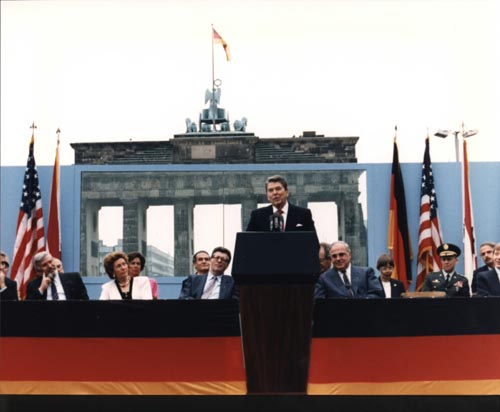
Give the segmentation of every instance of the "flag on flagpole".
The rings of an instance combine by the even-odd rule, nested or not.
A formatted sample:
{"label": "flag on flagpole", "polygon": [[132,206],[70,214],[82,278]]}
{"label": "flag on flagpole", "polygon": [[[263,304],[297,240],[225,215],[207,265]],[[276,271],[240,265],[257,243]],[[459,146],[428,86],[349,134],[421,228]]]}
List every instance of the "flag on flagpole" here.
{"label": "flag on flagpole", "polygon": [[59,159],[59,128],[57,131],[57,144],[53,172],[50,203],[49,216],[47,230],[47,248],[51,255],[61,261],[61,247],[60,224],[60,191],[59,174],[60,170]]}
{"label": "flag on flagpole", "polygon": [[467,144],[465,138],[463,141],[463,245],[464,275],[468,278],[470,285],[472,282],[472,276],[474,271],[477,267],[477,258],[475,252],[475,243],[474,226],[472,205],[470,193],[470,187],[467,148]]}
{"label": "flag on flagpole", "polygon": [[230,51],[229,46],[225,40],[218,34],[216,30],[212,28],[213,32],[213,39],[214,43],[219,44],[220,44],[223,46],[226,56],[227,61],[230,61]]}
{"label": "flag on flagpole", "polygon": [[393,258],[395,267],[393,272],[392,277],[402,282],[407,290],[412,278],[410,262],[413,257],[408,226],[406,202],[403,177],[400,167],[398,149],[396,138],[394,138],[393,151],[393,159],[391,176],[390,199],[389,224],[388,229],[388,246],[389,252]]}
{"label": "flag on flagpole", "polygon": [[36,276],[32,261],[35,254],[45,250],[44,226],[43,223],[42,202],[38,176],[34,155],[34,124],[32,124],[33,131],[29,147],[29,154],[25,171],[22,192],[22,196],[16,231],[16,235],[11,273],[11,278],[17,281],[18,288],[21,299],[24,299],[26,295],[26,286],[29,281]]}
{"label": "flag on flagpole", "polygon": [[428,273],[441,270],[441,263],[436,249],[442,244],[442,236],[439,222],[437,197],[434,185],[434,180],[430,156],[429,143],[428,135],[425,142],[425,150],[422,168],[421,191],[419,236],[418,253],[417,276],[416,290],[420,290]]}

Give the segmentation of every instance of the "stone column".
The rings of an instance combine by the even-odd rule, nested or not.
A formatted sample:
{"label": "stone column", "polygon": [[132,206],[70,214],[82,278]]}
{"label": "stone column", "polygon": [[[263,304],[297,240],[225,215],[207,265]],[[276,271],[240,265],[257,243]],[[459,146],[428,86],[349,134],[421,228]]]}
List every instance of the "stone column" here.
{"label": "stone column", "polygon": [[174,225],[175,237],[174,276],[186,276],[190,274],[190,264],[194,246],[193,237],[193,204],[191,200],[176,200],[174,204]]}
{"label": "stone column", "polygon": [[143,243],[147,243],[146,206],[144,201],[135,199],[121,199],[123,206],[123,252],[128,253],[134,251],[141,251],[141,253],[145,254],[145,250],[143,250]]}
{"label": "stone column", "polygon": [[241,202],[241,213],[242,231],[245,231],[247,227],[250,217],[251,211],[257,208],[257,201],[254,199],[243,199]]}
{"label": "stone column", "polygon": [[99,276],[99,236],[98,232],[99,222],[99,211],[101,207],[96,201],[87,200],[82,203],[80,219],[81,226],[80,237],[80,272],[82,276]]}

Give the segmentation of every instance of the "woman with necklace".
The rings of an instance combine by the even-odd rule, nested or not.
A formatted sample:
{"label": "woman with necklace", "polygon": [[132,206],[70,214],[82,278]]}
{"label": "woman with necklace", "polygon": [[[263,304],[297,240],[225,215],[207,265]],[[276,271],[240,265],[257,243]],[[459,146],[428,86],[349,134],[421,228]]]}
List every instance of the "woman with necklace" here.
{"label": "woman with necklace", "polygon": [[103,264],[107,274],[112,280],[102,285],[100,300],[122,300],[143,299],[152,300],[152,295],[149,278],[145,276],[134,278],[129,274],[129,264],[127,255],[122,252],[112,252],[104,257]]}

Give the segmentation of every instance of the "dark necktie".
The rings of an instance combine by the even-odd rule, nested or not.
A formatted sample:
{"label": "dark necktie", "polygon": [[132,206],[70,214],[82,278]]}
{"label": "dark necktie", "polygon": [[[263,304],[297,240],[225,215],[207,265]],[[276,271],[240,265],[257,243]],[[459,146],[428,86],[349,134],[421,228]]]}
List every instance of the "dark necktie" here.
{"label": "dark necktie", "polygon": [[353,294],[352,286],[348,278],[345,270],[341,270],[340,272],[342,275],[345,286],[348,291],[350,297],[354,297],[354,292]]}
{"label": "dark necktie", "polygon": [[57,290],[55,283],[55,279],[53,280],[52,280],[51,284],[50,284],[52,296],[52,300],[59,300],[59,298]]}
{"label": "dark necktie", "polygon": [[450,279],[450,273],[447,273],[446,276],[446,286],[448,286]]}

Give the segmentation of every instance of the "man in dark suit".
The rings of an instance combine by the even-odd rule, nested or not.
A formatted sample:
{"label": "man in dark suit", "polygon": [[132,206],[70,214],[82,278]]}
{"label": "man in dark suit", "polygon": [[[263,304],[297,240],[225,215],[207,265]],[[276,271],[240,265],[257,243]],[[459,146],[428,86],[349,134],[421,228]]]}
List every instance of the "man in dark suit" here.
{"label": "man in dark suit", "polygon": [[293,205],[288,202],[289,195],[287,182],[285,178],[279,175],[275,175],[268,178],[265,185],[267,198],[271,205],[253,210],[251,214],[249,222],[245,231],[270,231],[270,217],[276,213],[282,216],[284,223],[284,231],[311,231],[316,232],[314,222],[312,218],[312,214],[310,209]]}
{"label": "man in dark suit", "polygon": [[47,252],[38,252],[33,259],[33,264],[38,276],[27,284],[26,300],[89,300],[86,288],[79,274],[77,273],[65,273],[60,275],[56,270],[55,263],[51,254]]}
{"label": "man in dark suit", "polygon": [[228,266],[231,260],[231,254],[229,250],[220,246],[214,249],[211,256],[210,269],[208,274],[200,274],[190,275],[183,281],[179,299],[238,299],[238,292],[232,276],[224,275],[224,272]]}
{"label": "man in dark suit", "polygon": [[438,272],[429,273],[426,277],[421,291],[444,291],[447,297],[470,297],[470,292],[469,283],[466,277],[455,272],[455,267],[461,252],[459,247],[450,243],[445,243],[436,248],[442,263],[442,270]]}
{"label": "man in dark suit", "polygon": [[382,287],[383,296],[386,298],[398,298],[402,297],[402,294],[406,292],[404,285],[401,281],[391,278],[395,267],[393,258],[387,254],[382,254],[377,261],[377,269],[380,273],[379,281]]}
{"label": "man in dark suit", "polygon": [[492,258],[494,269],[488,271],[484,271],[478,272],[477,279],[477,297],[500,296],[500,243],[497,243],[493,249],[493,254]]}
{"label": "man in dark suit", "polygon": [[12,280],[8,277],[9,265],[9,259],[7,254],[2,251],[0,254],[0,300],[18,300],[17,283],[16,281]]}
{"label": "man in dark suit", "polygon": [[330,298],[379,298],[383,296],[382,288],[372,267],[359,267],[351,265],[352,254],[349,246],[346,242],[338,241],[332,244],[330,250],[330,255],[332,263],[332,267],[320,275],[315,288],[315,299]]}
{"label": "man in dark suit", "polygon": [[480,245],[479,253],[484,263],[484,265],[473,271],[472,281],[471,285],[472,295],[475,295],[477,292],[477,277],[479,272],[488,271],[493,270],[495,267],[493,257],[493,252],[495,245],[493,242],[485,242]]}

